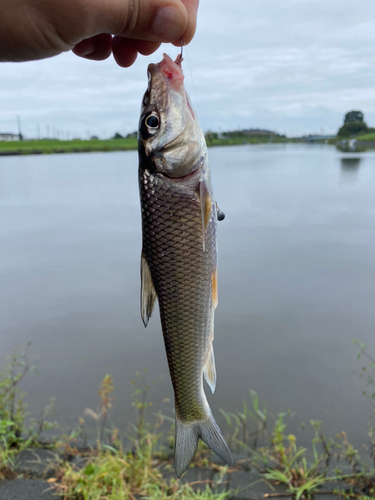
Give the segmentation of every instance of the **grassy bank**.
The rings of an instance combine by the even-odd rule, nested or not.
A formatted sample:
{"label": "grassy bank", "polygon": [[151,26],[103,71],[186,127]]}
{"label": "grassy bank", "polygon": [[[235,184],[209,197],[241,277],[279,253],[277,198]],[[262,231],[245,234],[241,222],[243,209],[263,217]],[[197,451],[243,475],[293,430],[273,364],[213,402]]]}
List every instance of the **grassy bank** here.
{"label": "grassy bank", "polygon": [[53,139],[49,140],[18,141],[0,142],[0,155],[17,155],[40,154],[72,153],[85,152],[116,151],[132,150],[137,149],[137,142],[136,138],[122,138],[124,139],[94,140],[75,140],[63,141]]}
{"label": "grassy bank", "polygon": [[[0,156],[17,155],[44,154],[74,153],[85,152],[97,152],[116,151],[137,150],[137,138],[122,138],[124,139],[96,140],[73,140],[65,141],[53,139],[49,140],[16,141],[0,142]],[[225,137],[221,138],[215,137],[207,137],[207,146],[225,146],[247,144],[278,143],[290,141],[284,137],[274,136],[262,136],[240,137]]]}
{"label": "grassy bank", "polygon": [[[137,150],[137,138],[127,138],[103,140],[81,140],[77,139],[66,141],[53,139],[49,140],[34,140],[12,141],[6,142],[0,141],[0,156],[17,155],[44,154],[74,153],[87,152],[99,152],[116,151]],[[227,146],[249,144],[270,144],[302,142],[309,142],[298,138],[288,138],[284,136],[274,135],[252,135],[248,136],[231,133],[224,134],[208,133],[206,137],[207,146]],[[363,144],[367,143],[371,144],[375,144],[375,132],[362,135],[356,136],[357,141]],[[343,138],[332,138],[328,140],[328,144],[335,144]],[[315,142],[326,142],[323,140],[317,140]]]}
{"label": "grassy bank", "polygon": [[361,135],[354,137],[358,140],[356,141],[367,142],[375,142],[375,133],[369,133],[367,134]]}
{"label": "grassy bank", "polygon": [[356,139],[357,142],[362,143],[375,143],[375,133],[366,133],[368,134],[356,135],[341,137],[336,137],[329,140],[329,143],[334,144],[335,144],[344,140],[349,141],[347,140]]}

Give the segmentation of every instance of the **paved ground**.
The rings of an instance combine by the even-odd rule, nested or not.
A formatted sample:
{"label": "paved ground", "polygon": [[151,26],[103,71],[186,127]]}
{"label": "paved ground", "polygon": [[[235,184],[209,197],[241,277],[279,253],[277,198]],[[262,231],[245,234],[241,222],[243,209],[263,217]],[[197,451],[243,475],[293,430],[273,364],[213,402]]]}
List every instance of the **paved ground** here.
{"label": "paved ground", "polygon": [[16,479],[12,481],[7,481],[0,484],[0,499],[3,500],[60,500],[59,499],[50,488],[50,484],[45,481],[36,479]]}

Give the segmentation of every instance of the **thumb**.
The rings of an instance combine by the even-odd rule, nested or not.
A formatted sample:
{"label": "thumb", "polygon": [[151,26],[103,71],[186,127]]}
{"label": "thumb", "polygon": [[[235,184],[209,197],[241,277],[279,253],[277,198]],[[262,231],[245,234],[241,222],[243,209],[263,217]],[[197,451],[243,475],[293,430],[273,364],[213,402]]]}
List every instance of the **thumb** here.
{"label": "thumb", "polygon": [[184,43],[189,43],[195,33],[196,17],[196,12],[198,5],[198,0],[96,0],[90,4],[96,3],[95,8],[91,10],[95,17],[94,22],[98,33],[106,32],[126,38],[144,40],[156,42],[175,42],[183,38]]}

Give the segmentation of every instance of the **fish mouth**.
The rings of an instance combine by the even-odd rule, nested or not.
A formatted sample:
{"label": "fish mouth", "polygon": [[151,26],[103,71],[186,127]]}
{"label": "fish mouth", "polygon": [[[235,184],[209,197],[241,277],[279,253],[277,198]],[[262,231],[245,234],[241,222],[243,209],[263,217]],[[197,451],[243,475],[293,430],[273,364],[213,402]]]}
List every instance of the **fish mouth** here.
{"label": "fish mouth", "polygon": [[164,53],[163,55],[163,59],[158,65],[159,69],[161,73],[168,83],[174,90],[179,91],[183,83],[184,77],[183,72],[181,67],[182,57],[178,56],[174,62],[168,55]]}

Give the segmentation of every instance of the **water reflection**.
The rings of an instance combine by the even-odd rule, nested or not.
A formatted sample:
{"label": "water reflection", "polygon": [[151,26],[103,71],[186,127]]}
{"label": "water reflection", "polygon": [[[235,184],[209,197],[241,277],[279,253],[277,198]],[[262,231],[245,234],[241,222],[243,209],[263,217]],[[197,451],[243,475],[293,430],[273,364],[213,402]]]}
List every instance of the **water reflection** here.
{"label": "water reflection", "polygon": [[336,144],[336,148],[340,151],[345,153],[352,152],[358,152],[356,153],[368,151],[366,150],[369,148],[367,148],[362,145],[358,145],[358,143],[351,140],[349,141],[344,140]]}
{"label": "water reflection", "polygon": [[361,161],[361,157],[360,156],[356,157],[343,157],[340,159],[341,167],[341,173],[340,177],[343,182],[348,183],[356,182],[358,179],[358,174],[360,166]]}

